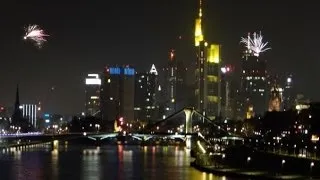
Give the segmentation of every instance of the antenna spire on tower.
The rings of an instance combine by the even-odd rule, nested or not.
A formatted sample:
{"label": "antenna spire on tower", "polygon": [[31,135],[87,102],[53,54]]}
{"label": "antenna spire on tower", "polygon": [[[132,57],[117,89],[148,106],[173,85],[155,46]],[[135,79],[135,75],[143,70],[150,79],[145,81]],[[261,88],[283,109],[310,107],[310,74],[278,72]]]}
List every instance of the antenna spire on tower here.
{"label": "antenna spire on tower", "polygon": [[200,42],[204,40],[202,32],[201,22],[202,12],[202,0],[199,0],[199,16],[200,17],[196,18],[195,25],[195,46],[199,46]]}
{"label": "antenna spire on tower", "polygon": [[202,0],[199,0],[199,16],[201,19],[202,15]]}

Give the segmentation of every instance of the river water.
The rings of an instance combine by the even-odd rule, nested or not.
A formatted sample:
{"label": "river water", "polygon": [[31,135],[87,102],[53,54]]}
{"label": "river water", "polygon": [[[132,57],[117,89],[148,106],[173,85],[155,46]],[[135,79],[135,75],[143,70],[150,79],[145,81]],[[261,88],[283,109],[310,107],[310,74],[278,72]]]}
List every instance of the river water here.
{"label": "river water", "polygon": [[12,149],[10,150],[2,150],[0,153],[0,180],[79,180],[124,180],[129,179],[164,180],[230,180],[229,178],[216,176],[212,174],[204,173],[189,166],[192,159],[189,152],[182,147],[176,146],[142,146],[108,145],[99,147],[74,144],[67,142],[55,142],[55,144],[46,144],[30,146],[19,150]]}

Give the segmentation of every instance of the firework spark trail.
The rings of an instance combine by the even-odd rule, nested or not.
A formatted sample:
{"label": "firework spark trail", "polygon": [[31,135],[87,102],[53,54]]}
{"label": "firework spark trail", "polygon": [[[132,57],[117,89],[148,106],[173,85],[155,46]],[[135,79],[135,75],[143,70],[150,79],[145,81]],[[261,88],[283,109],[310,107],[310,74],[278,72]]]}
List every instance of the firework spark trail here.
{"label": "firework spark trail", "polygon": [[25,40],[29,39],[33,40],[38,47],[41,47],[43,43],[47,41],[46,38],[46,37],[50,35],[45,34],[45,32],[41,29],[40,28],[38,25],[30,25],[26,28],[26,32],[24,38]]}
{"label": "firework spark trail", "polygon": [[268,44],[268,42],[263,43],[263,37],[260,31],[260,34],[254,33],[252,39],[249,33],[247,38],[242,37],[240,43],[241,43],[245,44],[248,50],[252,52],[255,56],[259,56],[259,54],[266,51],[272,49],[270,48],[266,48],[266,47]]}

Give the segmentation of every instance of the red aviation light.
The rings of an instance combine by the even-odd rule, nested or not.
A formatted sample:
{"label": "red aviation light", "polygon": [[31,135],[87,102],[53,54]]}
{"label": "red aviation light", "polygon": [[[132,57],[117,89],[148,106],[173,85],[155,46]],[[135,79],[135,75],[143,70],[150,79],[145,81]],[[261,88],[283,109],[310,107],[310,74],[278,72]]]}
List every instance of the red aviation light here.
{"label": "red aviation light", "polygon": [[174,51],[173,48],[170,52],[170,60],[173,61],[175,54],[174,55]]}

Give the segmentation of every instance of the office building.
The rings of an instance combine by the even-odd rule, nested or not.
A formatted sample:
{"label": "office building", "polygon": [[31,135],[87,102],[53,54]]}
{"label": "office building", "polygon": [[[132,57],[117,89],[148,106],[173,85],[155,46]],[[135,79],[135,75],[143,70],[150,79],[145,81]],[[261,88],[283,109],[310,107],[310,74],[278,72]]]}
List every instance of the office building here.
{"label": "office building", "polygon": [[234,85],[232,79],[233,69],[231,65],[227,65],[223,67],[221,67],[221,112],[222,117],[223,117],[226,119],[234,119],[235,115],[235,109],[236,111],[235,104],[236,104],[235,97],[235,92]]}
{"label": "office building", "polygon": [[267,87],[267,78],[266,61],[262,58],[261,58],[260,54],[270,49],[271,48],[267,48],[268,42],[263,42],[263,36],[259,33],[253,33],[252,36],[248,33],[247,37],[241,37],[241,43],[245,44],[246,49],[243,52],[241,63],[241,85],[240,89],[241,93],[243,105],[243,118],[249,119],[255,116],[263,116],[267,109],[267,94],[269,94],[269,90]]}
{"label": "office building", "polygon": [[267,97],[266,95],[269,91],[266,90],[267,86],[267,82],[266,77],[267,73],[266,68],[266,61],[260,59],[259,56],[256,56],[246,51],[243,56],[242,59],[241,85],[242,101],[244,104],[244,117],[248,119],[256,115],[262,115],[266,112],[267,108]]}
{"label": "office building", "polygon": [[293,79],[292,75],[289,75],[286,79],[284,87],[284,95],[283,100],[284,106],[284,110],[286,110],[294,108],[295,104],[295,96],[293,88]]}
{"label": "office building", "polygon": [[85,80],[85,115],[88,116],[96,116],[99,114],[100,110],[100,93],[101,79],[99,76],[99,74],[88,74],[87,78]]}
{"label": "office building", "polygon": [[213,120],[220,116],[221,112],[221,88],[220,90],[221,82],[221,72],[220,68],[221,60],[221,46],[218,44],[210,44],[205,41],[202,31],[202,1],[200,1],[199,15],[195,22],[195,39],[196,55],[197,59],[196,63],[195,78],[196,81],[195,86],[196,108],[199,112]]}
{"label": "office building", "polygon": [[163,72],[164,82],[162,88],[163,86],[163,92],[165,95],[164,99],[162,99],[162,103],[164,108],[165,108],[165,112],[164,114],[166,117],[171,115],[175,113],[177,111],[185,107],[186,106],[187,94],[186,94],[188,90],[186,83],[186,75],[187,69],[184,64],[181,58],[179,61],[176,57],[176,52],[173,48],[169,53],[169,59],[167,64],[165,68],[163,68]]}
{"label": "office building", "polygon": [[104,71],[103,80],[101,90],[101,107],[102,119],[109,124],[114,122],[121,117],[126,122],[132,122],[134,119],[134,101],[135,89],[134,91],[135,85],[135,69],[129,66],[107,66]]}
{"label": "office building", "polygon": [[154,64],[153,64],[149,72],[143,73],[137,73],[135,79],[135,87],[134,112],[135,120],[139,121],[146,124],[156,122],[157,118],[158,109],[156,97],[157,99],[157,93],[159,85],[158,84],[158,73]]}

